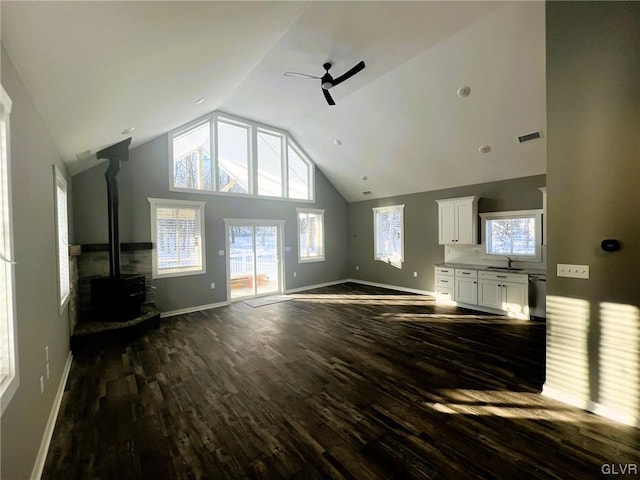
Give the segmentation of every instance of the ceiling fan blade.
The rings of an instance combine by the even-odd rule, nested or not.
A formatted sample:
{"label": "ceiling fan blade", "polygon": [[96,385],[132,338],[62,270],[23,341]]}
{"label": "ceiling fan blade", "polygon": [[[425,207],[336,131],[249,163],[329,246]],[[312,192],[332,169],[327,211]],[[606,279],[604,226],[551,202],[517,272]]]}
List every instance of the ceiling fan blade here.
{"label": "ceiling fan blade", "polygon": [[308,74],[293,72],[285,72],[284,75],[286,76],[298,78],[313,79],[321,79],[321,77],[309,75]]}
{"label": "ceiling fan blade", "polygon": [[335,105],[335,102],[327,89],[322,88],[322,91],[326,100],[328,104],[332,106]]}
{"label": "ceiling fan blade", "polygon": [[364,61],[361,61],[344,74],[334,79],[331,86],[335,86],[339,84],[353,76],[365,68],[365,64]]}

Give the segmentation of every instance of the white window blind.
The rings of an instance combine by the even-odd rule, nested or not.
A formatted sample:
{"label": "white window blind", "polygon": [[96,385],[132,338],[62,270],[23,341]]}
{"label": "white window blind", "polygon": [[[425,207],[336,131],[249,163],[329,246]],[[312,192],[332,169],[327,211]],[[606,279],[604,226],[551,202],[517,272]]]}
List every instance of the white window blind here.
{"label": "white window blind", "polygon": [[324,254],[324,210],[310,209],[302,209],[297,209],[298,214],[299,262],[323,261],[325,259]]}
{"label": "white window blind", "polygon": [[55,200],[56,222],[57,258],[58,267],[59,307],[63,308],[70,295],[70,280],[68,250],[68,227],[67,204],[67,184],[64,177],[57,167],[53,166],[53,171],[55,183]]}
{"label": "white window blind", "polygon": [[204,202],[191,202],[171,200],[150,199],[152,214],[152,237],[154,245],[153,277],[157,278],[192,274],[205,273],[204,254]]}
{"label": "white window blind", "polygon": [[374,216],[374,248],[375,260],[385,261],[392,263],[400,263],[404,261],[404,238],[403,213],[404,205],[396,205],[398,206],[382,207],[373,208]]}
{"label": "white window blind", "polygon": [[0,413],[4,412],[19,385],[19,378],[17,366],[16,341],[15,268],[13,245],[13,233],[11,195],[11,178],[9,138],[10,134],[9,120],[12,103],[4,89],[0,85]]}

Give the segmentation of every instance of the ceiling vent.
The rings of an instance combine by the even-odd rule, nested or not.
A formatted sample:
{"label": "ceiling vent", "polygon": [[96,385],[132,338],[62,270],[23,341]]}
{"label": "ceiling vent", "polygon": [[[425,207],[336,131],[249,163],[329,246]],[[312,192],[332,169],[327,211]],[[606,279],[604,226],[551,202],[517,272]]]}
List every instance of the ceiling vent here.
{"label": "ceiling vent", "polygon": [[372,192],[370,191],[363,191],[362,194],[365,195],[371,195]]}
{"label": "ceiling vent", "polygon": [[520,136],[517,137],[519,143],[523,143],[539,139],[541,138],[541,133],[540,131],[536,131],[531,133]]}

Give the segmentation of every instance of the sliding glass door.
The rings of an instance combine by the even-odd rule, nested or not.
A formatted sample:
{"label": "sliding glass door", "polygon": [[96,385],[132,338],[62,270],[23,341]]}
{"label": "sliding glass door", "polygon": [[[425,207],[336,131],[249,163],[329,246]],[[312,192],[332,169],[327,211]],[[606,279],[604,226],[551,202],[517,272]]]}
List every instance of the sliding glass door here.
{"label": "sliding glass door", "polygon": [[225,219],[227,239],[227,246],[226,253],[228,261],[227,273],[229,298],[233,300],[277,293],[281,293],[282,289],[281,272],[281,243],[282,221],[258,221]]}

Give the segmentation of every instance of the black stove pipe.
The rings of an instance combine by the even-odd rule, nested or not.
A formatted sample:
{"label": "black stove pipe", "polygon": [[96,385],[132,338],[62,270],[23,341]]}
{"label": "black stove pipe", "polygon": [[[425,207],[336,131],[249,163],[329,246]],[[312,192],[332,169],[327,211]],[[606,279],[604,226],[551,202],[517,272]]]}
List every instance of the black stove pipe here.
{"label": "black stove pipe", "polygon": [[128,161],[128,149],[131,142],[131,137],[125,140],[99,151],[96,155],[98,159],[104,158],[109,160],[109,165],[105,173],[105,177],[107,184],[108,224],[109,244],[109,266],[110,278],[120,278],[120,255],[119,222],[118,215],[119,197],[117,175],[120,170],[120,161]]}

